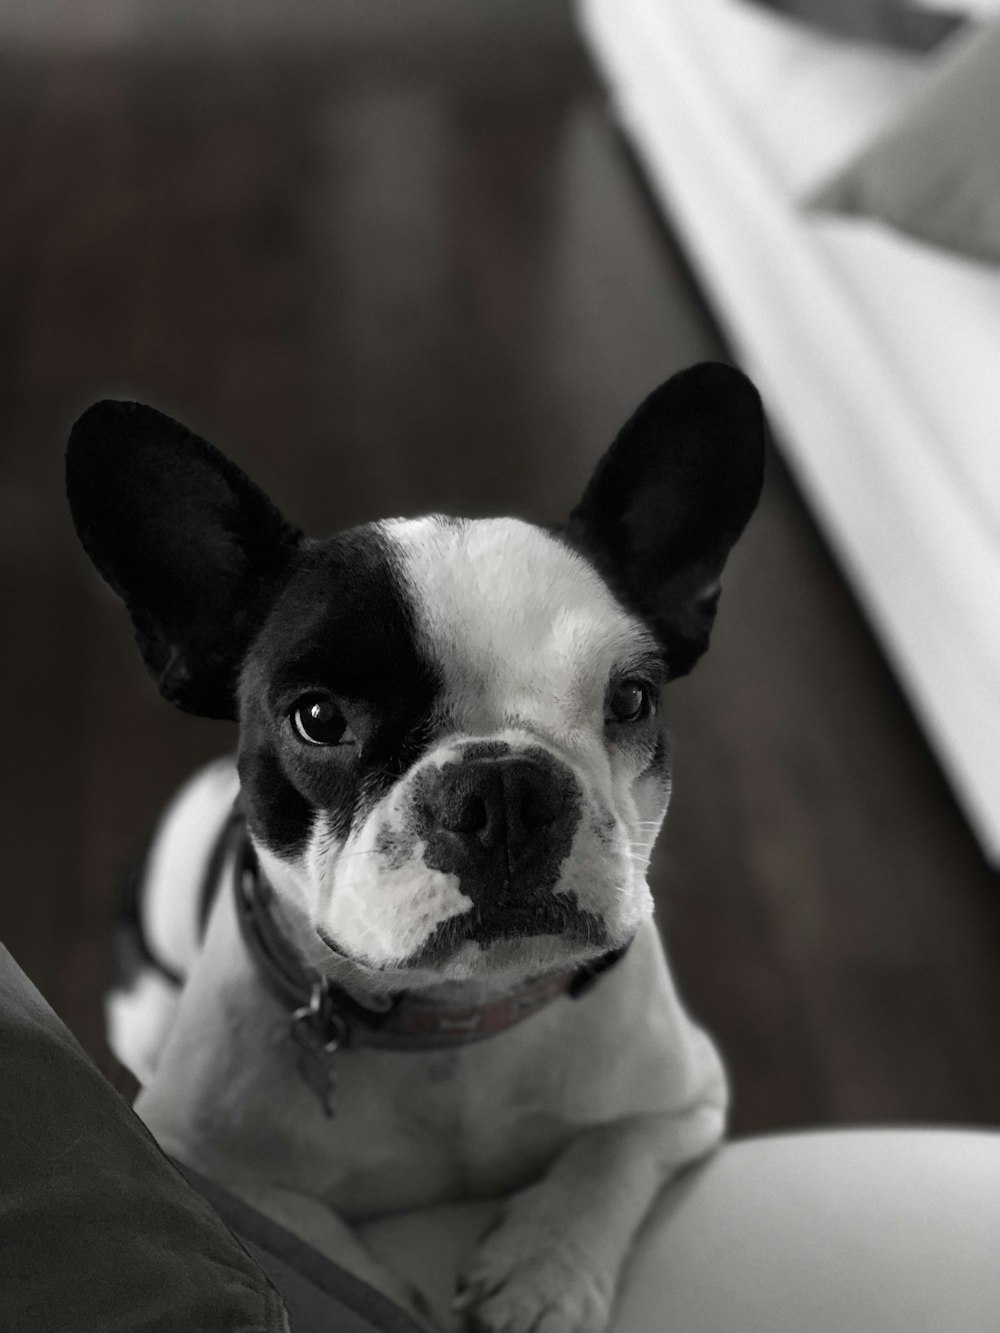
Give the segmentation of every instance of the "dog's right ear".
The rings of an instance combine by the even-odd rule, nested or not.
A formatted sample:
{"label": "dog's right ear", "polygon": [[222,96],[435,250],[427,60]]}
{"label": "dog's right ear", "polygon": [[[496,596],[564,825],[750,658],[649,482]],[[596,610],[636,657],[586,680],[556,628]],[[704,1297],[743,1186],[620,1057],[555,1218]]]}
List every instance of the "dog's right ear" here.
{"label": "dog's right ear", "polygon": [[625,603],[645,620],[664,646],[670,679],[686,674],[707,648],[719,598],[721,576],[729,553],[752,514],[761,491],[767,428],[760,397],[747,377],[730,365],[706,363],[681,371],[655,390],[629,419],[597,467],[565,529],[568,540],[592,561]]}
{"label": "dog's right ear", "polygon": [[77,533],[104,579],[122,597],[131,613],[140,650],[163,695],[185,710],[211,717],[234,718],[236,710],[235,691],[240,667],[264,613],[286,577],[302,536],[233,462],[174,420],[145,405],[108,400],[93,405],[73,426],[67,450],[67,493]]}

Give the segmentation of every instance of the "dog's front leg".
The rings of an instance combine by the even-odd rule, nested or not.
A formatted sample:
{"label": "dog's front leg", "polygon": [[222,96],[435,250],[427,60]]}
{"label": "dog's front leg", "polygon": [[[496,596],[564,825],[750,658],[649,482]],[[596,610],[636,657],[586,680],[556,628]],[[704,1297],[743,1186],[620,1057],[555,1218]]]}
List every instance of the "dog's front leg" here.
{"label": "dog's front leg", "polygon": [[540,1181],[510,1197],[493,1229],[488,1231],[461,1274],[455,1306],[478,1331],[512,1333],[602,1333],[607,1328],[618,1277],[633,1240],[662,1186],[683,1166],[708,1153],[722,1136],[724,1113],[717,1105],[704,1105],[677,1115],[649,1115],[612,1123],[580,1134]]}

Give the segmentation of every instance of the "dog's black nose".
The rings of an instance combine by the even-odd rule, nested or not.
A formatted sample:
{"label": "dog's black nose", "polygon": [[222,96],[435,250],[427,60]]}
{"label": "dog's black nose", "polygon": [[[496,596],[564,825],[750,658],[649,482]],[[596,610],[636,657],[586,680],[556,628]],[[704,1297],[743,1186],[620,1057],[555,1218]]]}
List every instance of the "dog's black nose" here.
{"label": "dog's black nose", "polygon": [[437,781],[427,794],[427,809],[431,819],[441,830],[476,843],[486,851],[505,844],[512,850],[522,847],[557,822],[566,807],[569,782],[557,765],[511,756],[468,759],[445,767],[439,772]]}

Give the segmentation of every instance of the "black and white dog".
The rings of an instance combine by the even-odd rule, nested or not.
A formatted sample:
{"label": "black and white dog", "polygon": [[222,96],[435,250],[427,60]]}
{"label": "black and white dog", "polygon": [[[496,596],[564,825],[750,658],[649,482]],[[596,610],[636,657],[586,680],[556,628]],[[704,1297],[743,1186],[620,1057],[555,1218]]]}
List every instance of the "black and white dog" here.
{"label": "black and white dog", "polygon": [[68,449],[68,495],[83,546],[131,612],[142,655],[166,698],[199,715],[239,719],[239,753],[194,777],[165,814],[149,855],[137,911],[159,970],[149,965],[111,1002],[112,1041],[145,1086],[136,1107],[169,1152],[240,1194],[367,1278],[382,1280],[350,1235],[350,1223],[447,1200],[503,1196],[500,1221],[485,1235],[462,1277],[458,1305],[481,1330],[596,1333],[607,1326],[620,1267],[657,1193],[677,1170],[713,1149],[724,1130],[727,1084],[713,1045],[681,1009],[659,942],[645,870],[670,794],[669,748],[658,708],[662,685],[688,671],[707,647],[726,558],[757,503],[766,433],[759,397],[743,375],[724,365],[701,365],[673,377],[646,400],[612,444],[564,527],[548,530],[509,518],[471,521],[438,516],[377,522],[320,541],[303,536],[231,461],[168,417],[135,403],[99,402],[75,424]]}

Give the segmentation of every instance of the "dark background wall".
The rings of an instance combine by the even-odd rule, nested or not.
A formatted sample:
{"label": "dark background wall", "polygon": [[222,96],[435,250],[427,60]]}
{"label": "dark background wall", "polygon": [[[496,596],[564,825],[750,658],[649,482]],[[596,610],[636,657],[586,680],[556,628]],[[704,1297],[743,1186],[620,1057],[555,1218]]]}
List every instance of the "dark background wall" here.
{"label": "dark background wall", "polygon": [[[0,686],[0,936],[107,1070],[100,1017],[117,880],[166,797],[194,765],[233,744],[232,729],[172,712],[144,676],[123,611],[96,582],[69,528],[62,490],[62,446],[74,415],[102,394],[140,397],[176,414],[233,454],[295,518],[318,533],[383,515],[437,510],[558,520],[574,501],[598,455],[642,395],[676,368],[727,352],[676,244],[647,201],[560,5],[435,3],[415,23],[412,5],[0,5],[0,360],[0,570],[4,606]],[[676,796],[656,861],[655,886],[665,938],[690,1006],[716,1032],[735,1076],[737,1131],[848,1121],[995,1122],[1000,1114],[1000,882],[983,863],[842,581],[776,456],[760,512],[731,566],[713,650],[694,675],[667,691],[676,737]]]}

